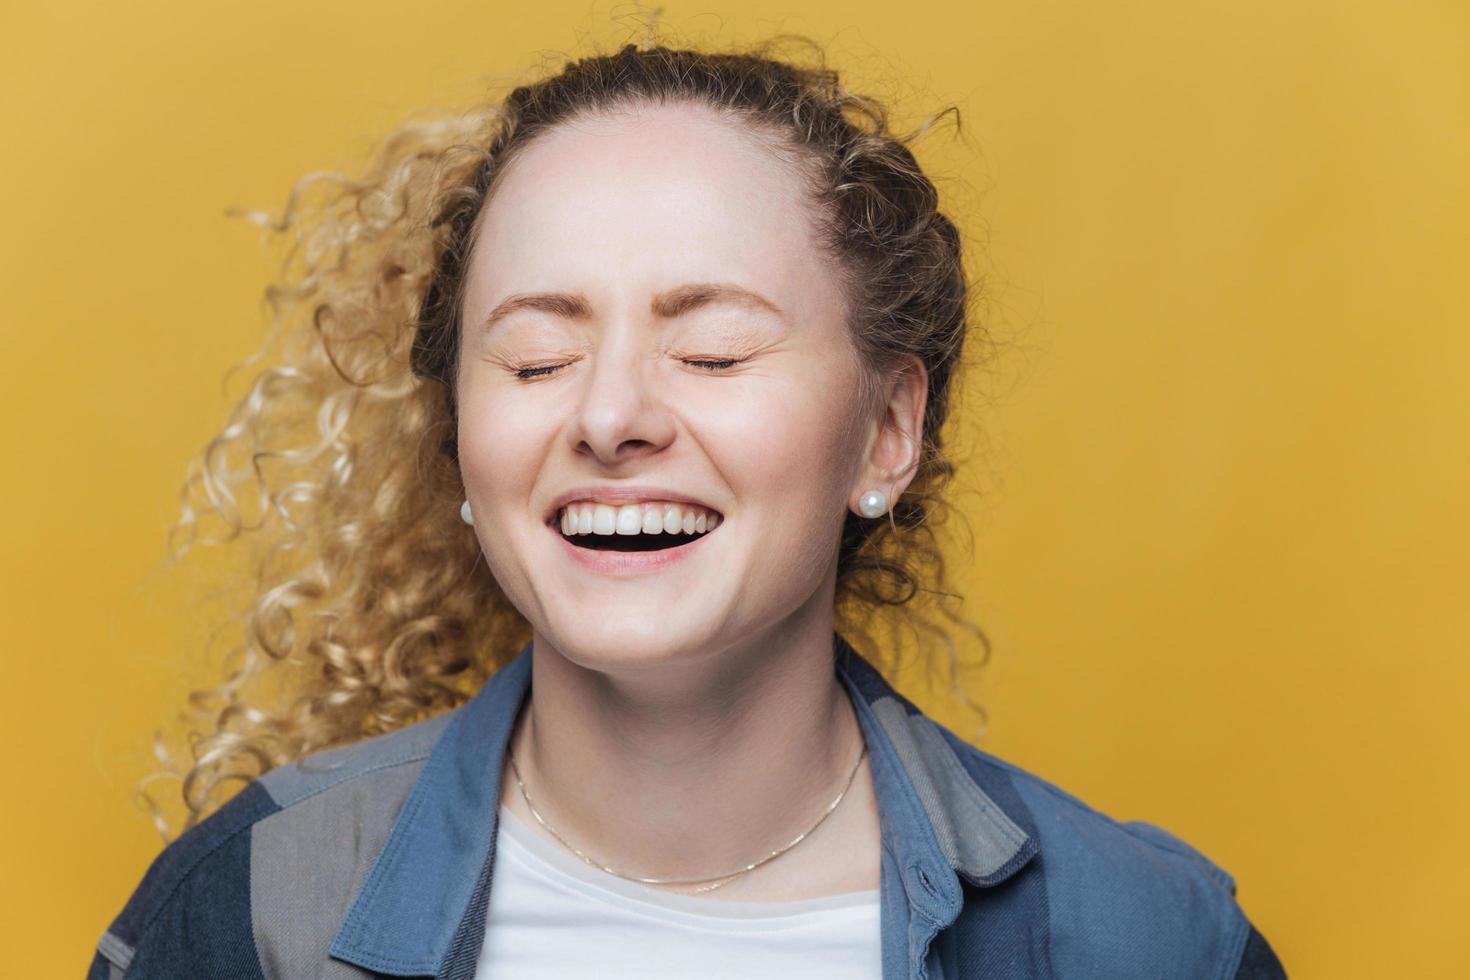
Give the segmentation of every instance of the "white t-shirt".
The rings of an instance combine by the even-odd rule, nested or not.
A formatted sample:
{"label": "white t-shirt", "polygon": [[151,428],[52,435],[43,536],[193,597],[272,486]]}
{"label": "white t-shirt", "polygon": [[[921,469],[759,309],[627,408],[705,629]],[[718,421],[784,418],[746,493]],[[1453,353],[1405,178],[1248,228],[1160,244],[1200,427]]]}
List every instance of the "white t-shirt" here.
{"label": "white t-shirt", "polygon": [[499,809],[496,853],[484,943],[477,963],[476,980],[655,980],[659,978],[698,978],[712,980],[777,980],[785,978],[862,980],[881,977],[879,889],[805,900],[774,903],[721,900],[671,893],[602,872],[546,840],[503,805]]}

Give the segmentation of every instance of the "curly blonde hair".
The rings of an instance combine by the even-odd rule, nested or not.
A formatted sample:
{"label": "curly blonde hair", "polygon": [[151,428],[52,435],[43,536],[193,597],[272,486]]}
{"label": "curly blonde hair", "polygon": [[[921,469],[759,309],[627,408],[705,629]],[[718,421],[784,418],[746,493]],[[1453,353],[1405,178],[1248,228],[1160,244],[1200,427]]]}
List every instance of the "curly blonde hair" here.
{"label": "curly blonde hair", "polygon": [[[815,42],[783,34],[739,51],[713,53],[648,43],[584,58],[471,111],[403,124],[387,137],[364,177],[314,173],[296,182],[279,217],[248,214],[277,233],[296,233],[278,279],[265,290],[275,329],[256,360],[275,360],[259,370],[222,429],[191,462],[170,544],[174,562],[199,540],[205,519],[225,529],[210,544],[246,538],[257,545],[237,665],[220,685],[191,695],[206,730],[192,735],[189,765],[180,768],[154,738],[164,769],[181,778],[188,830],[222,802],[220,789],[319,750],[403,727],[461,703],[530,638],[530,626],[499,590],[456,506],[463,492],[455,450],[454,378],[465,262],[484,203],[509,160],[543,132],[581,114],[644,102],[681,101],[706,106],[748,129],[800,169],[818,206],[823,242],[839,260],[853,304],[851,331],[867,372],[868,393],[896,359],[916,355],[928,370],[928,396],[918,473],[884,519],[847,515],[839,546],[835,616],[838,629],[891,671],[890,644],[873,644],[870,628],[929,634],[960,696],[954,633],[915,599],[952,599],[935,530],[950,505],[940,494],[955,470],[940,441],[974,298],[956,226],[938,208],[938,194],[908,146],[955,108],[946,108],[909,133],[893,134],[884,105],[844,87]],[[943,601],[939,615],[978,638],[988,658],[990,643],[981,629]],[[143,795],[165,840],[169,827],[145,789]],[[777,52],[792,41],[808,60]]]}

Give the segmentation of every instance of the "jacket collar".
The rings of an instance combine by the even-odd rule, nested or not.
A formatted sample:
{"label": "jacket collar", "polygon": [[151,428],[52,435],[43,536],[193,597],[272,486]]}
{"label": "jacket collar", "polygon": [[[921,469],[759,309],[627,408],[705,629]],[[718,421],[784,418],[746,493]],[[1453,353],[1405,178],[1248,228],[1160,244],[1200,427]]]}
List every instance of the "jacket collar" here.
{"label": "jacket collar", "polygon": [[[528,643],[511,661],[495,672],[472,699],[456,709],[425,762],[375,862],[357,892],[329,950],[332,957],[392,976],[471,977],[482,941],[493,860],[501,775],[511,729],[531,683],[532,643]],[[928,923],[920,945],[954,920],[963,904],[959,877],[980,888],[1000,882],[1024,865],[1038,850],[1028,815],[998,773],[973,773],[961,762],[951,736],[928,719],[837,633],[833,633],[837,673],[851,697],[867,743],[884,847],[897,864],[910,908]],[[996,797],[1011,801],[1009,813],[996,802]]]}

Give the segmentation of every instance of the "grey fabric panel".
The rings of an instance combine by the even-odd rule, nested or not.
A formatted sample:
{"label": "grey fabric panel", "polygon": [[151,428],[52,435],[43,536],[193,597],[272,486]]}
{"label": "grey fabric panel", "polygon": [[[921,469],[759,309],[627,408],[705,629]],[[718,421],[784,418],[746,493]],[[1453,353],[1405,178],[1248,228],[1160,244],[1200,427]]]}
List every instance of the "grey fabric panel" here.
{"label": "grey fabric panel", "polygon": [[385,767],[374,765],[359,768],[356,776],[317,791],[255,824],[252,830],[251,869],[251,915],[260,961],[267,980],[361,980],[372,973],[330,958],[327,952],[356,892],[375,861],[422,766],[422,759]]}
{"label": "grey fabric panel", "polygon": [[1017,853],[1027,836],[971,778],[932,721],[921,714],[910,715],[896,699],[884,696],[871,704],[911,780],[935,832],[939,846],[952,867],[980,877],[995,873]]}
{"label": "grey fabric panel", "polygon": [[316,753],[268,772],[259,779],[274,800],[284,809],[313,794],[373,770],[390,768],[427,757],[454,711],[448,711],[410,726],[341,747]]}
{"label": "grey fabric panel", "polygon": [[114,963],[109,962],[109,976],[108,980],[124,980],[125,969]]}
{"label": "grey fabric panel", "polygon": [[120,976],[130,964],[134,954],[134,948],[110,931],[106,931],[99,941],[96,948],[111,965],[116,976]]}

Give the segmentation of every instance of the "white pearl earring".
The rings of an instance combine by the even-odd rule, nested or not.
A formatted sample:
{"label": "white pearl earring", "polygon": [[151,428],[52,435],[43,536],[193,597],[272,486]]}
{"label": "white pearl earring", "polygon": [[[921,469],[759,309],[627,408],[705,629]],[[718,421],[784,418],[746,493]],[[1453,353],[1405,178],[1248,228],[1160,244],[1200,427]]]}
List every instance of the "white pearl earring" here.
{"label": "white pearl earring", "polygon": [[466,499],[462,504],[460,510],[460,516],[464,523],[472,526],[474,523],[474,517],[468,500]]}
{"label": "white pearl earring", "polygon": [[859,510],[864,517],[871,518],[879,517],[886,512],[888,505],[886,495],[881,491],[874,488],[865,492],[860,499],[858,504]]}

